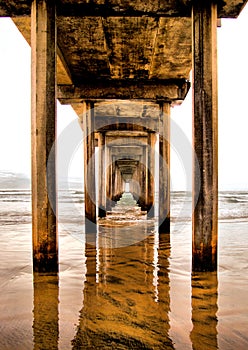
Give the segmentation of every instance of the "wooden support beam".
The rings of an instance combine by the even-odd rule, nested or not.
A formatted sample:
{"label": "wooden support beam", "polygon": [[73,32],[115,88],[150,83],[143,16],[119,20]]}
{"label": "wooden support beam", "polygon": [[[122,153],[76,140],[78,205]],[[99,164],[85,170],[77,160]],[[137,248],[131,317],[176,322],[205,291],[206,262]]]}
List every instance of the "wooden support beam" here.
{"label": "wooden support beam", "polygon": [[98,209],[98,213],[99,217],[105,217],[106,215],[106,175],[105,154],[105,133],[99,133],[98,145],[99,149],[99,182]]}
{"label": "wooden support beam", "polygon": [[32,63],[32,222],[33,244],[33,269],[37,272],[58,272],[58,267],[57,219],[56,218],[57,204],[56,181],[56,102],[56,15],[54,2],[50,1],[34,0],[32,4],[31,33]]}
{"label": "wooden support beam", "polygon": [[95,150],[94,115],[94,107],[93,103],[87,101],[83,103],[84,107],[83,120],[84,144],[84,184],[85,192],[84,190],[85,200],[85,217],[86,239],[88,234],[96,232],[96,201],[95,178]]}
{"label": "wooden support beam", "polygon": [[[194,210],[193,217],[193,271],[212,271],[217,269],[217,235],[218,213],[218,132],[217,91],[217,6],[213,1],[197,0],[194,4],[192,14],[193,36],[193,144],[196,156],[194,160],[193,201],[193,206]],[[199,164],[199,173],[197,170]]]}
{"label": "wooden support beam", "polygon": [[161,103],[160,107],[161,109],[160,127],[159,138],[159,233],[170,233],[170,105],[167,103]]}
{"label": "wooden support beam", "polygon": [[82,85],[72,86],[74,85],[58,85],[58,98],[61,104],[66,104],[79,103],[83,100],[94,100],[92,101],[101,100],[113,99],[132,100],[145,100],[154,102],[159,101],[165,101],[169,102],[173,101],[180,104],[185,98],[190,87],[189,81],[182,79],[154,80],[137,82],[138,81],[129,80],[101,80],[86,82]]}

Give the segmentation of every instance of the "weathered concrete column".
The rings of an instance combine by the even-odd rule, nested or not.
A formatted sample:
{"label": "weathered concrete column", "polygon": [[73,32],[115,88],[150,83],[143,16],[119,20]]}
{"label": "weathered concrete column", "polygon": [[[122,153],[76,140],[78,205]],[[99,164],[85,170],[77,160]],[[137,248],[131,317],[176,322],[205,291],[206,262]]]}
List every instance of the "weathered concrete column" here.
{"label": "weathered concrete column", "polygon": [[148,157],[147,161],[148,167],[148,189],[147,193],[148,197],[147,196],[148,208],[148,216],[153,218],[154,214],[154,210],[155,190],[155,178],[154,180],[155,174],[155,150],[156,134],[152,132],[150,132],[149,131],[147,140],[148,146]]}
{"label": "weathered concrete column", "polygon": [[94,104],[91,102],[84,102],[83,124],[84,136],[84,177],[85,199],[85,221],[86,233],[96,232],[96,201],[95,178],[95,145],[94,122]]}
{"label": "weathered concrete column", "polygon": [[170,103],[160,103],[160,109],[159,134],[159,189],[159,233],[170,233]]}
{"label": "weathered concrete column", "polygon": [[142,210],[146,210],[145,202],[146,196],[146,167],[144,166],[143,151],[142,149],[142,154],[140,158],[140,160],[137,166],[137,171],[139,186],[139,197],[138,204],[141,206]]}
{"label": "weathered concrete column", "polygon": [[57,224],[56,215],[57,208],[56,173],[56,94],[56,18],[55,1],[35,0],[32,2],[31,17],[31,37],[32,59],[32,224],[33,246],[33,270],[37,272],[58,272]]}
{"label": "weathered concrete column", "polygon": [[133,195],[134,188],[132,178],[129,182],[129,193],[130,191]]}
{"label": "weathered concrete column", "polygon": [[149,208],[148,188],[148,140],[147,143],[143,150],[143,157],[145,169],[144,170],[145,181],[144,186],[145,186],[144,188],[145,194],[144,192],[145,202],[145,210],[148,210]]}
{"label": "weathered concrete column", "polygon": [[121,173],[117,164],[115,162],[114,184],[113,191],[113,197],[114,201],[118,201],[120,198],[122,193],[121,192],[122,186],[121,188],[122,182]]}
{"label": "weathered concrete column", "polygon": [[98,213],[99,217],[105,217],[106,215],[106,175],[105,154],[105,133],[100,132],[99,135],[99,141],[98,145],[99,149],[99,186],[98,207]]}
{"label": "weathered concrete column", "polygon": [[[211,271],[217,269],[217,232],[218,210],[218,146],[217,95],[217,9],[217,5],[212,1],[198,0],[194,2],[192,13],[193,37],[192,50],[193,48],[193,144],[196,155],[193,166],[194,173],[193,186],[193,208],[195,207],[193,218],[193,271]],[[199,171],[197,171],[198,166],[199,161]]]}
{"label": "weathered concrete column", "polygon": [[122,188],[123,190],[123,182],[121,173],[119,168],[117,166],[117,200],[119,200],[123,193]]}
{"label": "weathered concrete column", "polygon": [[113,181],[113,200],[116,201],[118,200],[119,191],[118,187],[119,183],[119,178],[118,180],[119,175],[119,171],[118,167],[115,162],[115,167],[114,171],[115,169],[113,176],[114,176]]}
{"label": "weathered concrete column", "polygon": [[147,205],[146,201],[147,195],[147,178],[146,159],[146,145],[142,146],[142,153],[139,166],[140,170],[140,198],[139,203],[142,209],[142,210],[146,211],[147,209]]}
{"label": "weathered concrete column", "polygon": [[121,173],[118,166],[116,161],[117,161],[116,157],[112,155],[112,164],[111,168],[112,170],[111,181],[111,185],[110,187],[111,193],[110,195],[111,201],[115,202],[119,200],[121,196],[122,192],[122,180]]}
{"label": "weathered concrete column", "polygon": [[115,179],[116,167],[113,155],[111,155],[111,174],[110,191],[110,197],[112,202],[114,202],[114,197],[115,183]]}
{"label": "weathered concrete column", "polygon": [[131,180],[132,187],[131,185],[132,191],[131,189],[132,195],[133,195],[135,200],[139,203],[140,195],[139,181],[140,179],[139,166],[137,166],[134,171],[132,175],[132,182]]}
{"label": "weathered concrete column", "polygon": [[106,175],[106,209],[107,211],[111,210],[111,201],[110,197],[111,191],[111,184],[112,170],[111,153],[111,147],[107,146],[106,149],[106,162],[107,166]]}

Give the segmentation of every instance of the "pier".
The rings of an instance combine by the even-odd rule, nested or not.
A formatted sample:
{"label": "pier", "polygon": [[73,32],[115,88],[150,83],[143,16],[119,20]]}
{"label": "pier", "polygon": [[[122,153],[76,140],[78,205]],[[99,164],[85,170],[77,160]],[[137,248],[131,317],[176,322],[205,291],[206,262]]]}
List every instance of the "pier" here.
{"label": "pier", "polygon": [[[0,3],[0,16],[10,16],[31,46],[32,54],[32,216],[33,244],[33,271],[56,273],[58,269],[58,246],[56,156],[56,99],[63,104],[70,104],[78,115],[84,134],[84,169],[85,217],[86,235],[96,233],[98,217],[103,218],[124,192],[126,184],[142,210],[147,212],[147,217],[154,217],[155,191],[155,177],[159,178],[159,207],[158,212],[159,234],[170,234],[170,107],[182,104],[191,86],[193,90],[193,147],[194,151],[192,196],[193,200],[192,271],[217,271],[218,217],[218,149],[217,28],[221,18],[236,18],[247,1],[236,0],[217,1],[193,0],[172,2],[148,1],[144,2],[134,1],[122,2],[113,0],[108,3],[98,0],[89,3],[75,0],[32,0],[14,1]],[[155,170],[155,148],[156,138],[159,143],[159,175]],[[99,147],[98,178],[96,174],[95,151]],[[97,208],[96,201],[96,188],[99,188]],[[192,82],[188,81],[192,69]]]}

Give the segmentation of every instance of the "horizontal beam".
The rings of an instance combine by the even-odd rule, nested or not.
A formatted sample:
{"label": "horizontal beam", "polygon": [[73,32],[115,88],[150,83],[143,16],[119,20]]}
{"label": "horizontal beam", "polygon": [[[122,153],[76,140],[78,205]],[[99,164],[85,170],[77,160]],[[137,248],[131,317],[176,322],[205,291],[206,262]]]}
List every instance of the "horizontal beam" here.
{"label": "horizontal beam", "polygon": [[115,146],[111,146],[107,145],[111,153],[112,158],[113,157],[117,157],[117,159],[120,159],[120,157],[127,157],[130,161],[130,158],[131,156],[133,160],[135,156],[139,158],[143,153],[143,147],[147,147],[145,146],[140,146],[142,145],[134,146],[121,145]]}
{"label": "horizontal beam", "polygon": [[120,149],[122,153],[127,153],[132,152],[133,148],[137,149],[140,148],[146,147],[147,143],[147,137],[128,137],[122,136],[124,137],[108,137],[106,140],[106,146],[114,152],[114,156],[119,154]]}
{"label": "horizontal beam", "polygon": [[170,79],[166,80],[156,80],[158,81],[150,80],[143,81],[121,80],[109,80],[86,83],[80,86],[66,85],[58,85],[58,98],[61,104],[66,104],[79,103],[85,100],[95,100],[93,101],[113,99],[130,100],[143,100],[155,102],[159,101],[179,103],[180,104],[185,98],[190,87],[190,83],[185,79]]}
{"label": "horizontal beam", "polygon": [[128,138],[139,137],[144,138],[142,137],[147,137],[148,133],[147,132],[139,131],[132,132],[128,133],[125,131],[117,131],[112,129],[112,130],[109,131],[105,133],[105,137],[123,137]]}
{"label": "horizontal beam", "polygon": [[[124,3],[120,5],[118,2],[110,4],[103,4],[91,3],[76,3],[62,4],[61,1],[57,1],[57,15],[67,17],[82,17],[89,16],[94,17],[98,16],[103,17],[113,17],[117,16],[128,17],[139,17],[143,16],[158,17],[190,17],[191,11],[191,7],[189,4],[185,5],[185,1],[181,0],[179,5],[176,7],[174,1],[169,1],[161,6],[158,0],[148,0],[151,2],[151,6],[145,6],[136,5],[135,2],[128,4]],[[30,16],[31,12],[31,1],[27,0],[17,1],[11,0],[0,5],[0,16]],[[149,8],[153,8],[153,10],[149,10]]]}
{"label": "horizontal beam", "polygon": [[[167,3],[163,2],[163,6],[159,5],[159,1],[149,0],[149,2],[154,6],[144,6],[136,5],[135,2],[129,4],[125,3],[121,4],[116,0],[116,4],[91,4],[87,3],[83,4],[75,4],[72,6],[71,4],[60,6],[58,9],[58,15],[63,16],[90,16],[113,17],[117,16],[128,17],[139,17],[143,16],[156,17],[190,17],[191,11],[191,7],[186,5],[182,0],[179,6],[175,6],[174,1],[167,1]],[[153,10],[149,10],[149,7],[153,7]]]}
{"label": "horizontal beam", "polygon": [[11,0],[13,1],[1,1],[0,6],[0,17],[21,17],[30,16],[31,18],[31,3],[32,1],[15,1]]}
{"label": "horizontal beam", "polygon": [[152,130],[150,131],[158,132],[158,119],[149,118],[131,117],[111,117],[105,116],[107,117],[95,117],[95,130],[104,131],[114,130],[113,129],[113,125],[115,130],[124,131],[146,131]]}
{"label": "horizontal beam", "polygon": [[[179,0],[176,2],[171,0],[169,1],[150,0],[146,1],[146,7],[140,1],[137,5],[135,1],[123,2],[122,4],[117,0],[107,4],[97,4],[97,0],[90,3],[70,3],[64,4],[60,1],[57,1],[57,15],[67,17],[88,17],[86,16],[94,17],[140,17],[144,16],[151,17],[191,17],[191,12],[192,0]],[[0,6],[0,17],[6,17],[31,16],[31,0],[10,0],[8,1],[1,1]],[[247,0],[233,0],[231,1],[220,2],[218,10],[218,17],[223,18],[237,18]]]}

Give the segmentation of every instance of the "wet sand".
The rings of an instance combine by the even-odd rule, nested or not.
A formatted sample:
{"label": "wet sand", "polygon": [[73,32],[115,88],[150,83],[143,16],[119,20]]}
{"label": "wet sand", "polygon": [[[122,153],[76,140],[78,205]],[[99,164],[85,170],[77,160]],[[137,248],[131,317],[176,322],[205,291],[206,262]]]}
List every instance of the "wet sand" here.
{"label": "wet sand", "polygon": [[247,296],[248,284],[247,269],[248,265],[247,222],[240,220],[224,220],[219,222],[219,266],[217,274],[211,273],[191,275],[191,222],[184,224],[181,230],[179,225],[172,224],[172,232],[170,240],[165,236],[159,238],[155,227],[151,223],[145,228],[143,223],[123,226],[123,234],[127,231],[127,236],[139,232],[139,241],[130,245],[123,243],[123,235],[112,227],[103,226],[99,233],[98,246],[85,245],[80,231],[77,237],[61,227],[59,239],[60,251],[60,276],[33,276],[31,264],[31,223],[13,223],[1,227],[0,255],[0,350],[26,349],[185,349],[197,349],[246,350],[248,346],[248,300]]}

